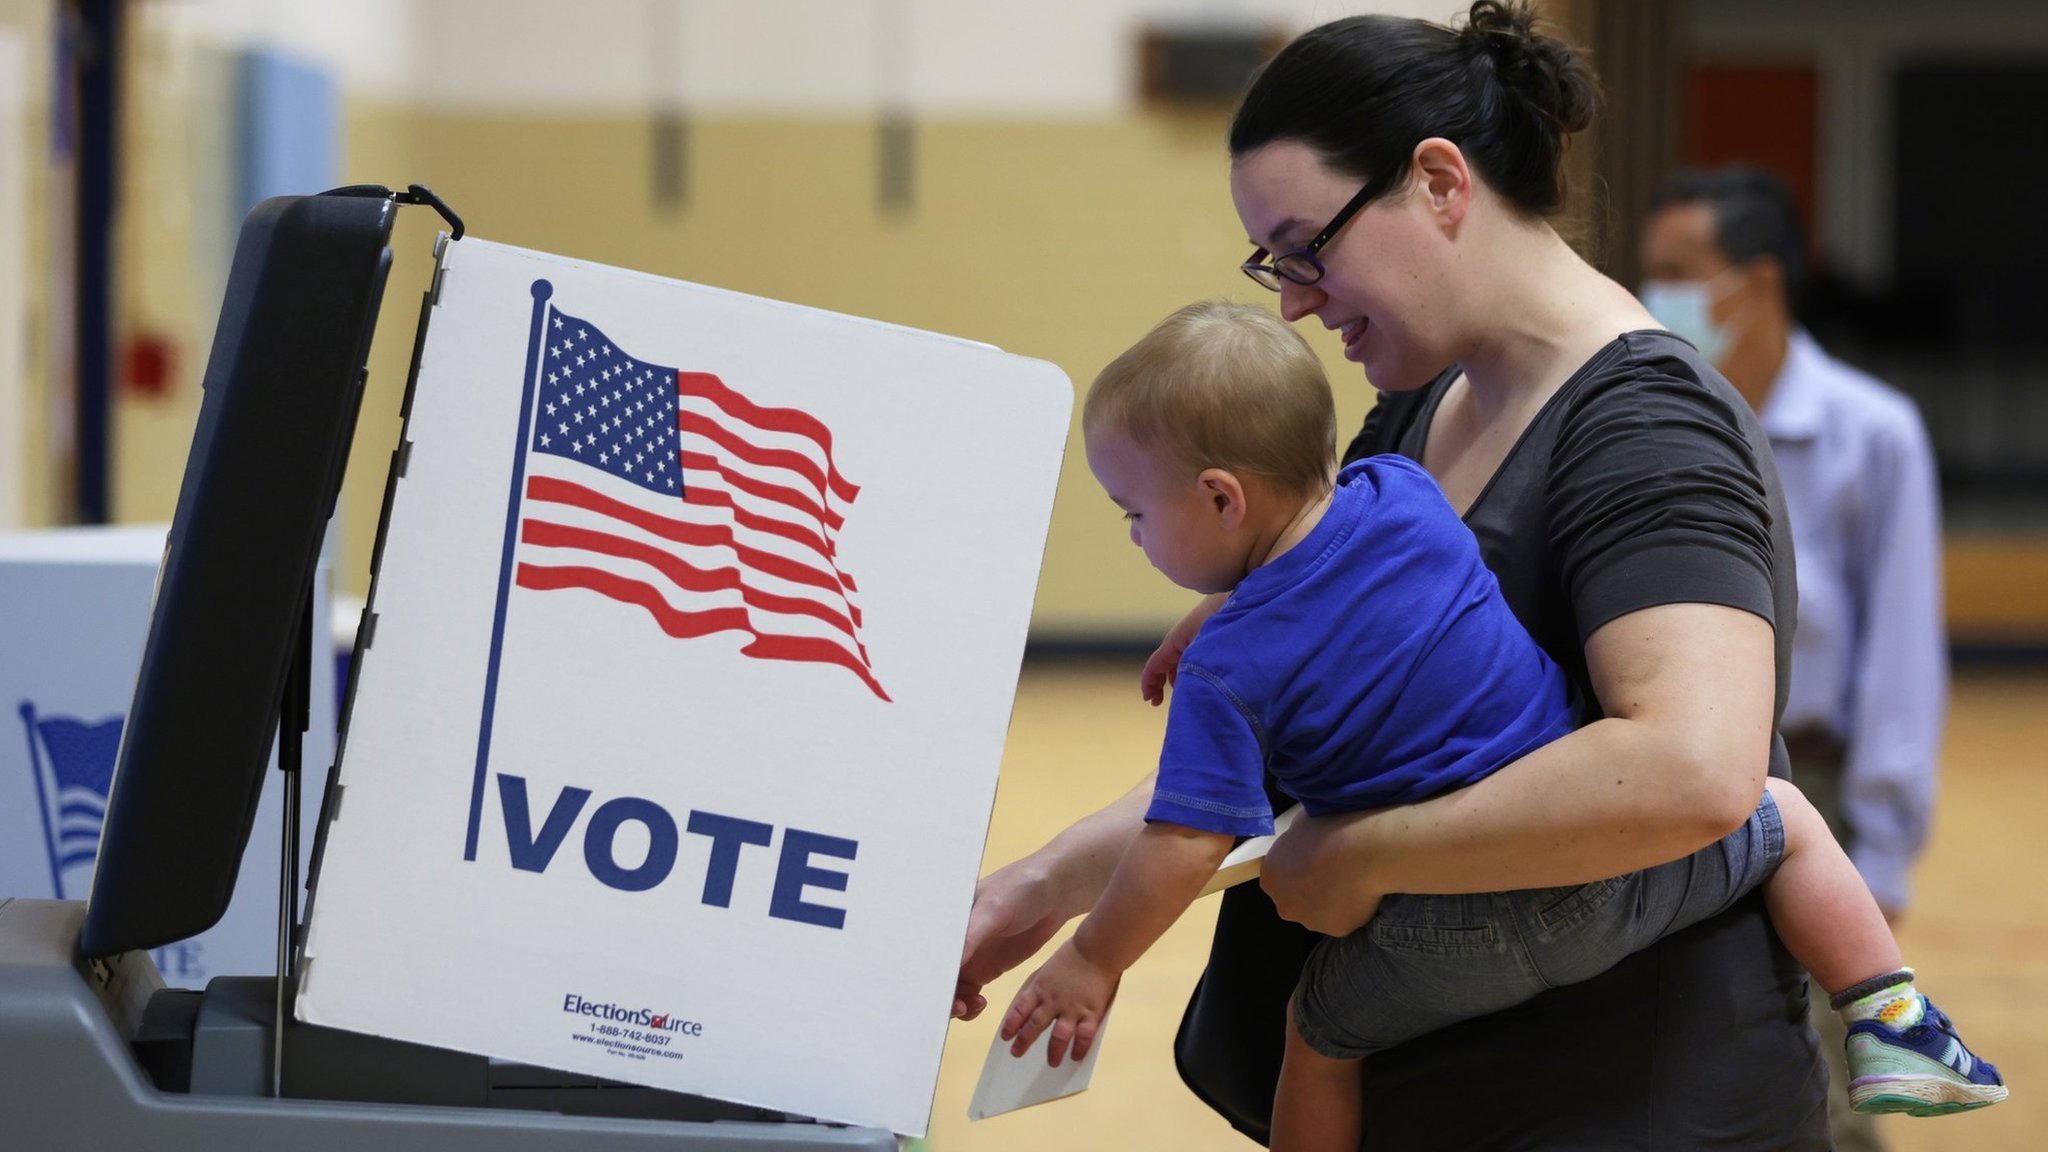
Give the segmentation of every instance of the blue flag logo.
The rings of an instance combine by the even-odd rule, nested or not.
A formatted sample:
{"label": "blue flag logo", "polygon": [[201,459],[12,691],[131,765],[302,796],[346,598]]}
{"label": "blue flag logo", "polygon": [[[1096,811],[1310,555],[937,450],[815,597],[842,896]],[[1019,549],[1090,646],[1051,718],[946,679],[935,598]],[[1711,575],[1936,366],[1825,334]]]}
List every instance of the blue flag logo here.
{"label": "blue flag logo", "polygon": [[59,899],[80,899],[86,896],[104,819],[123,723],[121,715],[93,723],[71,716],[39,715],[32,701],[23,700],[18,708],[26,729],[54,895]]}

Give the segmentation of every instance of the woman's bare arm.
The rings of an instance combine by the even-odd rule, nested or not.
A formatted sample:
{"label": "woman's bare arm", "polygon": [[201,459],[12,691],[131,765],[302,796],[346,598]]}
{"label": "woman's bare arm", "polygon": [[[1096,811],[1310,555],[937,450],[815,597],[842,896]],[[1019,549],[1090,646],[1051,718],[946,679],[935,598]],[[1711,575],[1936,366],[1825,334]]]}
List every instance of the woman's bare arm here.
{"label": "woman's bare arm", "polygon": [[1070,826],[1038,850],[988,875],[976,887],[952,1013],[962,1019],[973,1019],[986,1005],[980,991],[986,984],[1035,955],[1066,921],[1091,909],[1103,893],[1133,838],[1143,829],[1156,773],[1149,773],[1122,797]]}
{"label": "woman's bare arm", "polygon": [[1774,629],[1766,620],[1739,609],[1703,604],[1673,604],[1633,612],[1601,627],[1586,642],[1589,673],[1605,717],[1529,754],[1470,787],[1415,805],[1302,821],[1276,844],[1264,863],[1262,882],[1283,915],[1324,933],[1345,934],[1366,922],[1385,893],[1466,893],[1584,883],[1679,859],[1714,842],[1747,819],[1761,795],[1768,764],[1775,695]]}

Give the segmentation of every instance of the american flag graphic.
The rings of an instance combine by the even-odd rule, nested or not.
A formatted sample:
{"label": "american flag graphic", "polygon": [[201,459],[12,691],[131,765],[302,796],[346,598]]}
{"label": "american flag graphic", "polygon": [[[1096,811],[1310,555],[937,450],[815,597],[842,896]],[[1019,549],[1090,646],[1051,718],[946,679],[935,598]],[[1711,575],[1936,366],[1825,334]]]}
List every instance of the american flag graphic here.
{"label": "american flag graphic", "polygon": [[120,715],[94,723],[71,717],[38,715],[32,702],[22,701],[19,710],[28,734],[31,769],[39,802],[53,889],[58,899],[82,897],[83,886],[66,884],[66,875],[83,868],[86,877],[96,856],[124,721]]}
{"label": "american flag graphic", "polygon": [[666,634],[681,640],[734,631],[748,637],[740,652],[754,658],[835,665],[856,676],[880,699],[888,701],[863,640],[856,581],[839,565],[838,536],[860,491],[837,468],[830,429],[803,410],[759,406],[714,375],[651,364],[627,354],[592,323],[549,307],[544,322],[517,529],[513,584],[529,590],[592,593],[638,609]]}

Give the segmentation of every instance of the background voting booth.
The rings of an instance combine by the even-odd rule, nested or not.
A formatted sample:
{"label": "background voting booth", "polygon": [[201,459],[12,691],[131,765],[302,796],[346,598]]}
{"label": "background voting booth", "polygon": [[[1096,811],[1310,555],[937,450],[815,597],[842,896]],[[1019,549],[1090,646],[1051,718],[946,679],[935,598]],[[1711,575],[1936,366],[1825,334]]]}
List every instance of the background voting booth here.
{"label": "background voting booth", "polygon": [[[925,1128],[1069,413],[1072,392],[1056,368],[972,343],[460,238],[461,223],[418,187],[267,200],[245,223],[119,755],[90,902],[0,899],[0,1111],[32,1147],[240,1148],[285,1139],[301,1149],[887,1148]],[[202,930],[223,914],[254,822],[273,734],[288,783],[306,741],[311,580],[361,395],[361,373],[397,202],[434,203],[454,226],[426,301],[335,764],[324,784],[305,922],[285,876],[283,978],[215,979],[204,994],[166,988],[145,950]]]}
{"label": "background voting booth", "polygon": [[[149,628],[152,594],[168,531],[159,525],[64,529],[0,535],[0,700],[6,707],[0,740],[0,894],[83,901],[89,890],[119,740]],[[151,948],[152,961],[167,984],[198,990],[215,976],[274,972],[277,911],[276,891],[258,882],[240,885],[220,921],[194,937]],[[283,783],[277,771],[265,772],[255,820],[267,834],[250,837],[240,863],[243,876],[258,878],[277,875]],[[304,758],[316,766],[332,762],[336,696],[333,659],[314,660]],[[328,619],[328,566],[317,567],[313,590],[315,621]],[[302,811],[302,868],[309,856],[318,809],[309,805]]]}

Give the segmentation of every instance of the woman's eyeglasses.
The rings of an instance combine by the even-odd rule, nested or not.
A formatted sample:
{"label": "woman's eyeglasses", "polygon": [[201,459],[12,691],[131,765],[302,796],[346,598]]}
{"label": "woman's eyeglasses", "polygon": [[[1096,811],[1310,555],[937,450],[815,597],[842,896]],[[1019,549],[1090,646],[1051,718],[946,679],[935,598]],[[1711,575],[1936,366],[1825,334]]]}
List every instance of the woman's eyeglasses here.
{"label": "woman's eyeglasses", "polygon": [[1325,274],[1325,269],[1316,254],[1381,190],[1381,181],[1377,178],[1368,181],[1350,201],[1345,204],[1319,233],[1305,246],[1271,258],[1266,248],[1259,246],[1241,268],[1249,278],[1272,291],[1281,291],[1283,280],[1305,286],[1316,284]]}

